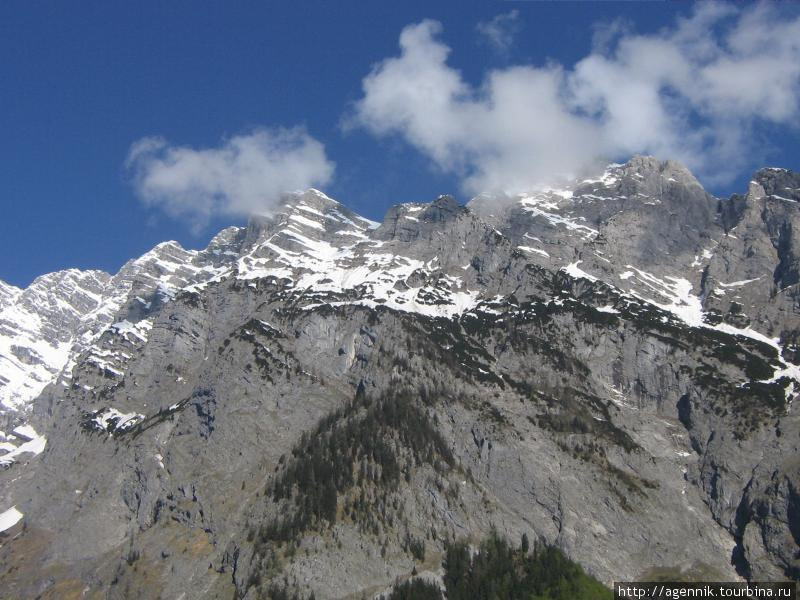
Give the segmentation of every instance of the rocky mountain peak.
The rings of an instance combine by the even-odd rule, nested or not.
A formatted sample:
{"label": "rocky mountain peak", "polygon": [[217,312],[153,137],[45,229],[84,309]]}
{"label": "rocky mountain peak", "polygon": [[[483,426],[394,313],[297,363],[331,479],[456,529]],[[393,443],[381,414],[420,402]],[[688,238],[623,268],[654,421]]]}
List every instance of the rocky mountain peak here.
{"label": "rocky mountain peak", "polygon": [[778,168],[763,168],[756,172],[752,179],[763,188],[765,195],[778,197],[795,202],[800,202],[800,172],[796,172],[788,169]]}
{"label": "rocky mountain peak", "polygon": [[441,195],[427,207],[421,214],[421,218],[428,222],[446,223],[464,213],[465,207],[461,206],[453,196],[449,195]]}
{"label": "rocky mountain peak", "polygon": [[[38,277],[19,295],[16,301],[18,306],[38,315],[48,315],[48,319],[55,319],[59,321],[74,319],[96,307],[101,300],[103,288],[109,283],[111,276],[107,273],[97,270],[82,271],[77,269],[67,269]],[[55,339],[63,338],[63,335],[56,335]]]}
{"label": "rocky mountain peak", "polygon": [[618,169],[622,172],[622,174],[631,176],[637,174],[644,177],[657,176],[668,178],[672,177],[680,181],[700,185],[696,178],[686,166],[679,162],[674,160],[662,160],[652,156],[642,155],[636,155]]}
{"label": "rocky mountain peak", "polygon": [[112,277],[103,271],[84,271],[69,269],[37,277],[25,290],[11,289],[0,306],[0,413],[9,408],[15,409],[26,406],[57,374],[66,362],[75,333],[80,327],[84,317],[96,310],[102,304],[104,290]]}
{"label": "rocky mountain peak", "polygon": [[239,255],[247,232],[247,227],[230,226],[224,229],[214,236],[210,241],[208,245],[202,252],[205,259],[216,266],[230,262],[232,258]]}
{"label": "rocky mountain peak", "polygon": [[299,204],[303,204],[314,207],[319,210],[323,210],[331,208],[337,208],[342,206],[340,202],[330,197],[323,192],[314,188],[310,188],[304,191],[287,194],[284,201],[285,205],[292,206]]}
{"label": "rocky mountain peak", "polygon": [[339,241],[357,237],[364,237],[364,232],[377,224],[362,217],[318,190],[312,189],[285,196],[282,204],[272,216],[254,216],[249,221],[243,242],[243,247],[250,250],[265,243],[273,243],[289,237],[294,240],[291,244],[296,250],[297,243],[303,244],[303,239],[320,240],[338,245]]}
{"label": "rocky mountain peak", "polygon": [[751,180],[748,184],[748,188],[746,196],[748,200],[752,201],[759,200],[763,198],[767,195],[765,189],[759,182],[755,180]]}
{"label": "rocky mountain peak", "polygon": [[590,193],[608,197],[612,196],[649,201],[663,201],[673,198],[705,200],[708,196],[695,176],[681,163],[671,160],[660,160],[651,156],[636,156],[623,165],[609,165],[601,177],[588,179],[577,183],[575,195]]}

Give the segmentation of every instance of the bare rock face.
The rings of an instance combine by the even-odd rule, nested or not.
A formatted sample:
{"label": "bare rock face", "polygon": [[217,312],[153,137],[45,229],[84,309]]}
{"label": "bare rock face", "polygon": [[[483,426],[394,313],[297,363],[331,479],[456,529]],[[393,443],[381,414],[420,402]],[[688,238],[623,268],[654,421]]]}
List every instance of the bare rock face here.
{"label": "bare rock face", "polygon": [[[0,534],[0,585],[13,597],[257,598],[275,583],[323,598],[350,598],[378,594],[414,571],[437,570],[447,542],[462,538],[478,540],[494,529],[514,540],[523,535],[555,545],[605,583],[666,573],[712,579],[799,577],[800,423],[793,402],[800,391],[798,293],[798,174],[771,168],[757,172],[748,194],[718,201],[680,164],[638,156],[593,178],[512,198],[478,197],[464,208],[451,197],[391,208],[381,224],[368,221],[316,190],[290,196],[276,215],[223,231],[202,251],[188,251],[171,241],[126,264],[118,274],[70,271],[41,277],[25,291],[0,284],[0,424],[0,511],[19,510],[22,524]],[[45,356],[48,344],[62,353]]]}

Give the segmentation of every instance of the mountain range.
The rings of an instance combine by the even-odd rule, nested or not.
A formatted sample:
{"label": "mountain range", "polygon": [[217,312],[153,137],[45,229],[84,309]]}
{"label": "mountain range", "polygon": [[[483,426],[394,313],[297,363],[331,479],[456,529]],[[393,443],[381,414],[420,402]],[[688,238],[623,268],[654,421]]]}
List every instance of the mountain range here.
{"label": "mountain range", "polygon": [[745,194],[716,199],[679,163],[639,155],[589,178],[516,196],[483,194],[462,207],[452,196],[394,206],[377,224],[314,189],[287,195],[279,211],[219,232],[204,250],[186,250],[174,241],[160,244],[113,274],[72,269],[40,276],[25,290],[0,282],[0,585],[8,598],[259,598],[273,581],[318,598],[369,598],[412,576],[441,581],[442,556],[454,540],[478,542],[491,533],[553,545],[603,583],[662,577],[706,579],[800,579],[800,422],[793,401],[800,392],[800,173],[770,167],[756,172]]}

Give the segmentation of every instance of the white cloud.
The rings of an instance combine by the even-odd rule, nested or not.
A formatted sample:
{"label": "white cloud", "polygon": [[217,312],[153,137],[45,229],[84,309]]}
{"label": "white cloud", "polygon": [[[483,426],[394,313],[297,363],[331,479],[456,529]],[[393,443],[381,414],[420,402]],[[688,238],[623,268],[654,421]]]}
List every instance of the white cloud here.
{"label": "white cloud", "polygon": [[593,52],[603,53],[608,51],[611,47],[620,37],[630,34],[633,30],[633,23],[629,20],[621,17],[608,21],[595,23],[592,27],[592,44]]}
{"label": "white cloud", "polygon": [[800,18],[789,19],[777,8],[765,4],[744,6],[705,2],[694,7],[691,15],[654,34],[636,35],[623,22],[606,26],[596,38],[593,52],[569,68],[555,64],[511,67],[488,72],[481,87],[470,86],[446,61],[451,49],[437,39],[442,25],[430,19],[404,28],[400,36],[400,55],[378,63],[363,81],[363,95],[350,120],[379,136],[399,135],[432,159],[439,168],[460,175],[466,192],[474,193],[501,188],[513,192],[551,182],[554,176],[572,176],[601,160],[626,158],[640,152],[681,160],[711,184],[731,179],[760,150],[753,134],[761,124],[797,126],[800,96]]}
{"label": "white cloud", "polygon": [[679,20],[674,28],[655,35],[622,35],[614,47],[605,52],[595,52],[575,65],[570,78],[573,106],[589,110],[608,131],[609,151],[617,155],[648,152],[682,160],[711,183],[731,179],[759,149],[751,136],[755,127],[764,123],[797,125],[800,72],[800,19],[785,20],[768,5],[755,5],[744,10],[722,3],[698,4],[691,17]]}
{"label": "white cloud", "polygon": [[333,175],[334,164],[327,159],[323,145],[301,128],[289,129],[260,129],[224,140],[218,147],[201,149],[170,145],[161,137],[145,137],[131,145],[126,164],[138,194],[146,204],[161,208],[174,217],[188,219],[193,228],[200,229],[214,216],[247,216],[253,214],[270,214],[284,192],[328,183]]}
{"label": "white cloud", "polygon": [[442,28],[438,22],[427,20],[403,29],[400,38],[401,55],[379,63],[363,81],[364,96],[356,105],[353,121],[377,135],[399,134],[431,158],[442,169],[459,173],[464,177],[467,190],[476,191],[524,187],[539,178],[564,170],[564,166],[578,166],[591,160],[601,148],[594,147],[601,131],[592,121],[571,114],[560,95],[564,84],[562,71],[558,68],[539,69],[518,67],[491,72],[481,90],[472,89],[457,71],[445,64],[450,49],[434,38]]}
{"label": "white cloud", "polygon": [[481,36],[494,50],[501,54],[507,54],[513,44],[514,39],[520,28],[519,11],[515,9],[507,13],[500,14],[487,21],[478,23],[476,29]]}

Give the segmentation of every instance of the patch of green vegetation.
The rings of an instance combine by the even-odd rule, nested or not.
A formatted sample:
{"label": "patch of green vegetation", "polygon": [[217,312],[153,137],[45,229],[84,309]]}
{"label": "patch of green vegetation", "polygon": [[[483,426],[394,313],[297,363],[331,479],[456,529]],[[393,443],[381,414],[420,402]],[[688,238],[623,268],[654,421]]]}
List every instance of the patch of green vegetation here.
{"label": "patch of green vegetation", "polygon": [[[362,393],[347,405],[323,418],[312,433],[304,433],[289,457],[282,457],[277,473],[265,491],[266,496],[281,507],[280,516],[261,525],[253,536],[261,550],[269,542],[294,542],[305,531],[324,528],[342,518],[349,518],[361,524],[363,528],[374,533],[380,530],[381,524],[373,513],[377,511],[386,520],[392,520],[390,513],[398,510],[397,500],[392,501],[389,496],[403,476],[408,480],[414,467],[427,463],[442,472],[455,466],[455,460],[448,446],[431,421],[423,405],[409,393],[396,392],[373,399]],[[416,543],[408,546],[412,555],[417,554]]]}
{"label": "patch of green vegetation", "polygon": [[403,545],[404,550],[411,554],[418,562],[423,562],[425,558],[425,553],[426,549],[424,540],[415,537],[407,533],[404,540]]}
{"label": "patch of green vegetation", "polygon": [[217,354],[222,355],[229,350],[232,339],[248,343],[251,347],[253,362],[245,365],[244,369],[249,372],[253,371],[253,365],[257,366],[259,374],[270,383],[275,383],[274,374],[280,374],[287,378],[292,374],[299,375],[303,373],[299,363],[295,358],[292,352],[286,349],[280,341],[287,337],[282,332],[263,321],[253,318],[233,331],[222,343],[217,350]]}
{"label": "patch of green vegetation", "polygon": [[554,315],[572,312],[572,306],[580,304],[573,299],[566,297],[559,303],[538,300],[522,302],[517,309],[506,314],[502,322],[502,329],[497,332],[502,334],[502,341],[511,345],[514,350],[523,354],[535,354],[537,359],[543,366],[550,365],[557,371],[582,376],[588,375],[589,371],[586,365],[575,357],[568,354],[552,341],[557,339],[559,344],[570,346],[570,343],[553,319]]}
{"label": "patch of green vegetation", "polygon": [[719,310],[715,309],[707,310],[703,317],[704,322],[710,325],[714,326],[719,324],[723,322],[723,315]]}
{"label": "patch of green vegetation", "polygon": [[554,547],[536,544],[530,549],[523,547],[515,549],[496,534],[492,534],[472,556],[466,542],[458,542],[448,547],[444,563],[444,582],[448,600],[609,600],[613,597],[613,592],[585,573],[582,568]]}
{"label": "patch of green vegetation", "polygon": [[[701,363],[692,373],[692,380],[707,393],[710,411],[721,417],[730,417],[734,434],[739,439],[744,439],[751,433],[785,412],[786,408],[785,388],[789,381],[785,376],[773,382],[752,380],[743,384],[737,384],[721,378],[714,367],[706,363]],[[767,379],[774,372],[770,368],[768,373],[761,373],[762,379]]]}
{"label": "patch of green vegetation", "polygon": [[[438,364],[448,368],[455,373],[462,373],[466,379],[478,381],[482,383],[493,383],[502,389],[506,387],[502,379],[492,372],[491,366],[497,359],[487,350],[484,344],[476,342],[469,334],[468,329],[458,321],[443,318],[424,320],[415,319],[407,324],[416,338],[422,340],[419,348],[424,358],[434,364]],[[471,319],[467,318],[466,323],[471,323]]]}
{"label": "patch of green vegetation", "polygon": [[[773,374],[770,364],[778,360],[777,350],[768,344],[745,336],[732,334],[704,327],[690,327],[675,318],[672,314],[646,303],[629,303],[621,308],[621,316],[639,330],[647,333],[668,344],[685,350],[700,351],[703,355],[740,368],[752,380],[767,379]],[[711,315],[709,323],[716,322],[715,316]]]}
{"label": "patch of green vegetation", "polygon": [[509,426],[510,423],[506,416],[495,406],[486,400],[482,406],[482,412],[488,419],[501,426]]}
{"label": "patch of green vegetation", "polygon": [[206,309],[205,299],[199,293],[185,290],[181,290],[176,296],[175,300],[187,306],[194,308],[199,308]]}
{"label": "patch of green vegetation", "polygon": [[[769,377],[772,371],[768,364],[778,359],[777,350],[768,344],[745,336],[732,334],[704,327],[690,327],[677,319],[670,313],[644,302],[629,302],[620,308],[621,317],[638,329],[656,337],[666,343],[687,350],[700,350],[704,355],[741,368],[752,379],[763,379]],[[708,321],[713,324],[720,321],[718,315],[712,313],[708,317]]]}
{"label": "patch of green vegetation", "polygon": [[423,579],[412,579],[394,587],[393,591],[387,595],[382,596],[380,600],[444,600],[441,590],[437,584]]}
{"label": "patch of green vegetation", "polygon": [[396,586],[390,594],[382,596],[383,600],[485,600],[611,600],[613,592],[595,579],[587,575],[580,566],[569,559],[559,550],[551,546],[535,544],[532,549],[525,535],[519,548],[513,548],[503,539],[493,532],[473,555],[465,541],[450,544],[443,562],[445,595],[436,583],[420,578],[410,580]]}
{"label": "patch of green vegetation", "polygon": [[785,330],[780,333],[780,344],[784,349],[782,356],[784,359],[796,365],[800,365],[800,329],[796,329],[792,330]]}
{"label": "patch of green vegetation", "polygon": [[[619,318],[616,313],[601,311],[592,306],[579,302],[571,305],[572,312],[577,322],[600,326],[606,328],[619,326]],[[592,302],[599,302],[599,298],[592,298]]]}
{"label": "patch of green vegetation", "polygon": [[[627,452],[632,452],[640,449],[639,445],[623,430],[614,425],[607,407],[600,399],[573,389],[554,390],[553,395],[545,397],[549,411],[536,415],[536,424],[540,427],[556,433],[583,434],[589,435],[593,438],[599,438],[622,448]],[[601,416],[595,417],[589,409],[593,408]]]}
{"label": "patch of green vegetation", "polygon": [[720,581],[724,580],[725,576],[717,569],[703,563],[693,563],[688,569],[686,566],[664,567],[654,567],[641,574],[637,579],[638,581],[655,582],[697,582]]}

